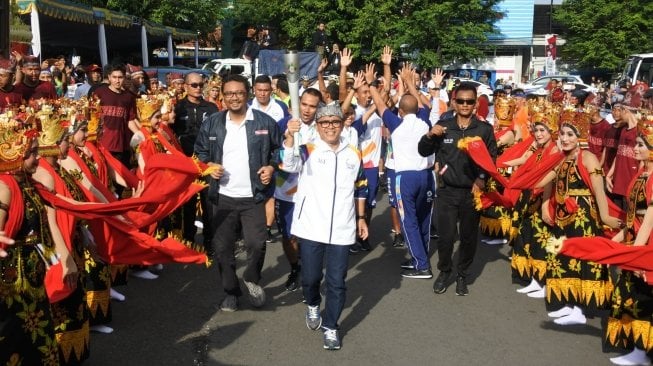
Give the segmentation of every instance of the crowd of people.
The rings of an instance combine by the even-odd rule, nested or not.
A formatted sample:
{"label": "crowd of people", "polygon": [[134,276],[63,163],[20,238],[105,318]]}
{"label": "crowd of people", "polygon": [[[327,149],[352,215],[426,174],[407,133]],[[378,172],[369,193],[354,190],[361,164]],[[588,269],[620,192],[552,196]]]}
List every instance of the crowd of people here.
{"label": "crowd of people", "polygon": [[[374,62],[352,71],[353,57],[347,48],[324,55],[315,84],[305,83],[299,89],[297,112],[292,115],[290,80],[284,75],[259,75],[252,82],[239,75],[207,78],[198,73],[170,74],[164,81],[132,64],[89,65],[81,69],[55,63],[66,85],[78,84],[72,93],[43,77],[47,69],[37,57],[14,54],[12,59],[0,59],[0,267],[2,297],[0,301],[0,361],[21,364],[81,364],[88,356],[91,332],[111,333],[111,301],[126,301],[118,289],[132,277],[154,281],[165,263],[216,263],[225,295],[219,306],[225,312],[238,311],[243,294],[257,309],[267,302],[262,276],[267,243],[274,241],[277,228],[288,264],[286,291],[303,290],[306,327],[323,332],[324,349],[340,350],[339,319],[345,305],[349,257],[375,249],[370,223],[381,188],[388,194],[394,248],[405,249],[410,259],[397,265],[404,279],[433,279],[431,241],[435,240],[438,255],[434,294],[444,294],[455,281],[455,294],[469,296],[468,278],[481,233],[486,244],[511,244],[512,281],[523,285],[516,292],[544,301],[555,325],[585,324],[587,311],[611,309],[605,332],[606,343],[632,352],[610,359],[615,365],[650,365],[652,298],[646,274],[652,268],[612,255],[598,257],[591,247],[595,240],[645,247],[653,225],[650,174],[653,169],[653,92],[644,90],[638,96],[625,89],[623,99],[602,98],[582,90],[566,90],[554,80],[547,88],[529,94],[518,88],[496,90],[492,102],[472,84],[462,81],[450,88],[442,70],[434,70],[427,81],[408,62],[393,70],[393,51],[385,46],[378,66]],[[238,277],[236,255],[242,246],[247,252],[242,282]],[[624,268],[614,279],[607,265],[617,263]],[[459,240],[457,263],[452,252]]]}

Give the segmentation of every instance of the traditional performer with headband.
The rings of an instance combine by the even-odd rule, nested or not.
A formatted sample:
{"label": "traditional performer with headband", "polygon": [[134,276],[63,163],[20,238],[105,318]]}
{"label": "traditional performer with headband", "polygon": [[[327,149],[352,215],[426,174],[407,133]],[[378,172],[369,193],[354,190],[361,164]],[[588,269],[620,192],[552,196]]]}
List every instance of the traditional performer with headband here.
{"label": "traditional performer with headband", "polygon": [[[621,224],[619,219],[610,215],[607,198],[604,190],[603,173],[597,157],[583,149],[587,147],[587,136],[589,129],[589,113],[579,112],[574,108],[564,109],[561,116],[560,143],[565,159],[555,170],[547,174],[537,187],[544,187],[542,210],[543,221],[553,226],[553,234],[557,236],[582,237],[601,235],[602,231],[601,224],[617,229]],[[548,308],[557,309],[548,314],[558,325],[585,324],[586,318],[582,308],[607,308],[612,294],[612,284],[606,267],[597,263],[582,261],[562,255],[557,256],[550,254],[547,258],[546,301]]]}
{"label": "traditional performer with headband", "polygon": [[[48,288],[52,308],[56,339],[59,346],[59,361],[61,365],[79,365],[89,357],[90,330],[89,319],[89,308],[86,303],[86,285],[87,277],[85,272],[87,251],[86,246],[89,236],[85,234],[87,229],[83,228],[84,222],[76,219],[71,215],[62,210],[56,210],[56,223],[60,230],[63,238],[80,275],[75,288],[67,286],[55,286],[59,291],[55,294]],[[40,130],[38,139],[40,157],[39,166],[33,175],[34,179],[42,184],[49,190],[59,195],[81,202],[85,201],[84,194],[75,182],[75,178],[58,164],[58,159],[66,159],[69,147],[68,116],[62,116],[55,113],[50,106],[44,105],[42,110],[37,112],[35,118]],[[45,286],[51,286],[49,281]]]}
{"label": "traditional performer with headband", "polygon": [[[60,260],[68,264],[69,254],[58,230],[53,210],[46,207],[35,190],[30,177],[37,169],[39,157],[38,152],[37,131],[24,129],[18,127],[3,125],[0,129],[0,145],[8,147],[0,150],[0,219],[0,230],[4,231],[8,237],[15,239],[15,244],[4,249],[9,254],[0,260],[0,302],[0,364],[46,365],[58,365],[58,349],[54,334],[54,324],[44,284],[46,270]],[[74,287],[77,280],[76,267],[64,268],[64,280]]]}

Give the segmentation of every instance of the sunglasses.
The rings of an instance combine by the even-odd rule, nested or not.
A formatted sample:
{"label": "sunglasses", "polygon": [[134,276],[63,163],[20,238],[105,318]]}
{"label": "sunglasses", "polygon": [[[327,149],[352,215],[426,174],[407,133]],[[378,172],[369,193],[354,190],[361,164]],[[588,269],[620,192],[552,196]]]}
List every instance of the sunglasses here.
{"label": "sunglasses", "polygon": [[470,106],[475,104],[476,102],[476,100],[474,99],[462,99],[456,98],[455,100],[457,104],[462,105],[468,105]]}
{"label": "sunglasses", "polygon": [[193,88],[202,88],[204,85],[204,83],[188,83],[190,84],[185,84]]}

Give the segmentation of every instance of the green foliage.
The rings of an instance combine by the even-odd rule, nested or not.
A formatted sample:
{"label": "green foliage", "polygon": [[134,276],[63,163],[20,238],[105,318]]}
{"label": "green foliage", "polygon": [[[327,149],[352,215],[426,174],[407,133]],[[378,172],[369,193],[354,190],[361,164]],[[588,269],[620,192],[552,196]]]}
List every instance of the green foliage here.
{"label": "green foliage", "polygon": [[198,30],[202,32],[211,32],[219,21],[224,18],[224,10],[227,1],[221,0],[141,0],[137,1],[131,0],[79,0],[76,2],[122,12],[149,20],[158,23],[174,27],[191,30]]}
{"label": "green foliage", "polygon": [[555,20],[562,24],[566,30],[562,36],[566,39],[567,43],[559,48],[563,60],[574,63],[582,67],[592,67],[610,69],[616,69],[630,53],[653,52],[653,3],[649,0],[566,0],[560,7],[555,9],[553,15]]}
{"label": "green foliage", "polygon": [[416,61],[424,66],[437,66],[457,60],[463,62],[482,56],[484,43],[488,35],[495,32],[494,23],[500,14],[495,9],[500,0],[298,0],[276,0],[258,1],[235,1],[234,18],[241,24],[268,24],[277,26],[281,45],[285,47],[304,49],[310,48],[312,35],[319,21],[324,21],[332,39],[353,50],[355,56],[365,60],[377,60],[384,45],[391,45],[398,55],[402,44],[407,52],[418,51]]}

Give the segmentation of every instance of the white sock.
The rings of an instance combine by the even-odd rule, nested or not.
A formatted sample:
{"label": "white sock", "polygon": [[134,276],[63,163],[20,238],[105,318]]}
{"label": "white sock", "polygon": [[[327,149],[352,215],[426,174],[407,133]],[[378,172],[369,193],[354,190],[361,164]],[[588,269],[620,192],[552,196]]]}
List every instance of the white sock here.
{"label": "white sock", "polygon": [[90,331],[92,331],[105,334],[109,334],[113,332],[113,328],[103,325],[95,325],[90,327]]}
{"label": "white sock", "polygon": [[493,239],[489,240],[484,240],[483,242],[489,245],[502,245],[507,243],[508,242],[507,239]]}
{"label": "white sock", "polygon": [[650,365],[651,361],[644,350],[635,347],[633,351],[627,354],[618,357],[610,358],[611,362],[618,365]]}
{"label": "white sock", "polygon": [[138,271],[133,271],[131,272],[131,276],[138,278],[151,280],[156,279],[160,276],[153,273],[148,270],[136,270]]}
{"label": "white sock", "polygon": [[573,310],[573,308],[569,306],[566,306],[556,311],[550,312],[547,314],[549,317],[556,318],[562,317],[570,314]]}
{"label": "white sock", "polygon": [[516,290],[516,292],[521,293],[527,293],[539,290],[542,288],[538,282],[533,278],[532,279],[529,285],[527,286]]}
{"label": "white sock", "polygon": [[582,309],[576,306],[575,305],[573,309],[569,315],[555,319],[554,322],[559,325],[569,325],[586,324],[586,318],[583,313]]}
{"label": "white sock", "polygon": [[527,294],[528,297],[533,298],[541,299],[546,297],[546,294],[545,287],[542,287],[538,290],[534,291]]}
{"label": "white sock", "polygon": [[117,291],[113,288],[111,288],[110,291],[110,298],[121,302],[126,300],[126,298],[124,295]]}

